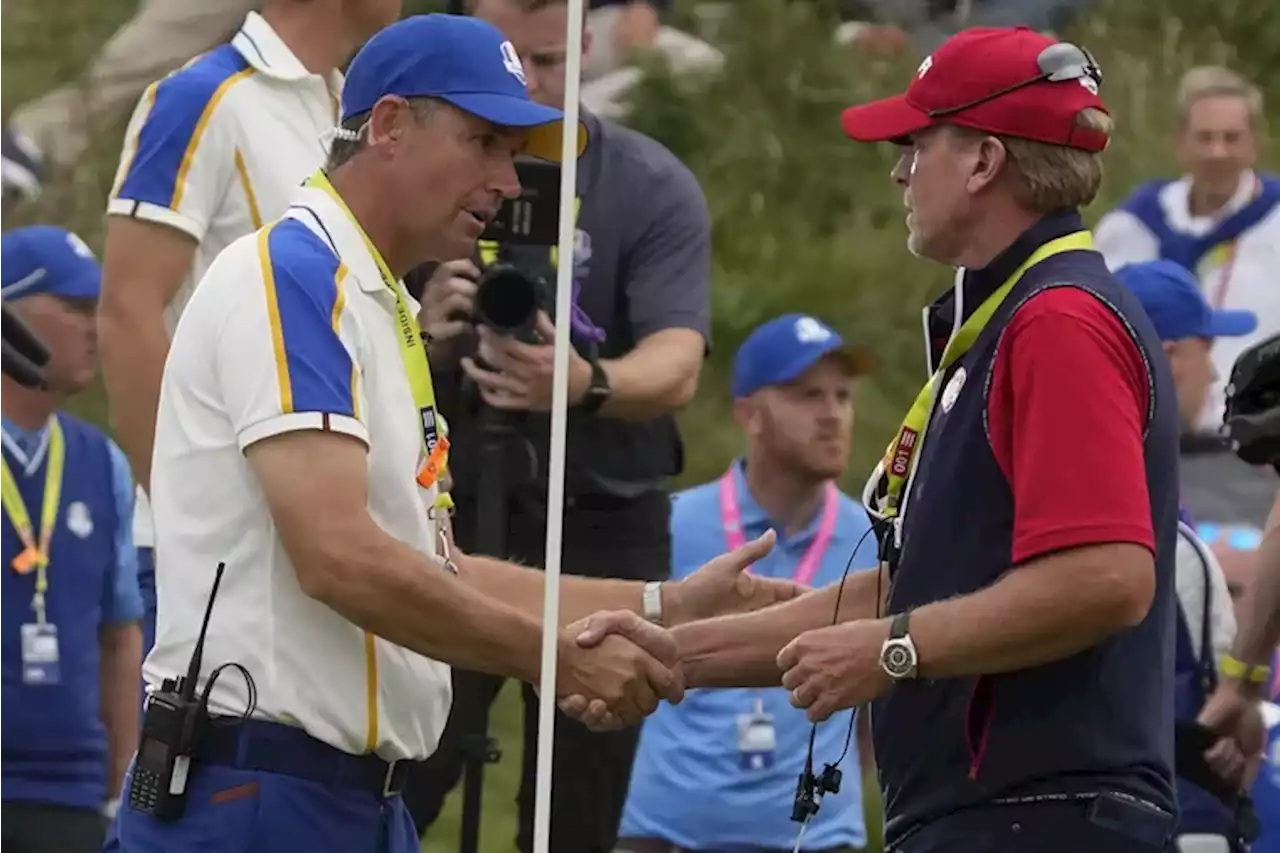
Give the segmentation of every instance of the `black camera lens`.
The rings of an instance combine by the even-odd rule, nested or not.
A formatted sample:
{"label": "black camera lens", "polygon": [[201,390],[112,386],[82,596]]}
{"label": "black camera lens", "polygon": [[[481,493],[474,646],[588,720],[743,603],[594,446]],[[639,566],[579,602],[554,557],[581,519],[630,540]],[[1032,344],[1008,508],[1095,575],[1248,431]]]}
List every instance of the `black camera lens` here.
{"label": "black camera lens", "polygon": [[535,327],[537,314],[542,302],[540,283],[513,266],[502,264],[489,268],[477,283],[477,290],[474,303],[476,317],[482,323],[503,334],[515,334],[532,331]]}

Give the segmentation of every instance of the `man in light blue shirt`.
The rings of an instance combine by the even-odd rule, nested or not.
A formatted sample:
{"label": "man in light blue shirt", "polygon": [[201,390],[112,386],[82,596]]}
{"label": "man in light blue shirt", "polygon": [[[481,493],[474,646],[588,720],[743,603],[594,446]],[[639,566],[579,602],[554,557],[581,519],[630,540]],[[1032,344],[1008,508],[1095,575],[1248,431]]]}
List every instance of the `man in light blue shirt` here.
{"label": "man in light blue shirt", "polygon": [[[777,318],[754,330],[737,353],[733,373],[734,418],[745,438],[746,456],[735,459],[723,477],[674,495],[671,518],[672,578],[683,577],[714,555],[773,526],[779,537],[771,554],[751,569],[761,576],[792,578],[816,589],[839,581],[843,572],[876,567],[876,543],[861,505],[835,488],[835,480],[845,472],[850,445],[855,379],[871,368],[867,352],[848,345],[830,328],[812,317],[793,314]],[[679,706],[663,704],[644,724],[619,835],[619,851],[655,853],[792,850],[801,825],[790,820],[798,776],[804,767],[811,727],[782,688],[691,690]],[[864,848],[867,838],[862,802],[861,772],[852,711],[846,711],[818,726],[814,748],[815,768],[840,760],[844,780],[837,794],[828,794],[806,830],[801,850],[848,851]]]}

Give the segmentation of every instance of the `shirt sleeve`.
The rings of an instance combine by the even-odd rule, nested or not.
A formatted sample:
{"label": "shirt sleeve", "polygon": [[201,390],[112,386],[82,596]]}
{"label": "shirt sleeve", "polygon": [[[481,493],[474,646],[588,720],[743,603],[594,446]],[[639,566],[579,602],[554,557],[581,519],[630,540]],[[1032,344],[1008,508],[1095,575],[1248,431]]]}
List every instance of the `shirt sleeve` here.
{"label": "shirt sleeve", "polygon": [[[250,280],[257,293],[245,292],[232,310],[217,340],[215,370],[220,391],[242,449],[264,438],[290,431],[308,429],[342,432],[368,443],[359,355],[361,349],[357,320],[347,308],[344,286],[347,271],[327,246],[296,220],[287,220],[258,232]],[[241,270],[237,267],[210,274],[234,276]]]}
{"label": "shirt sleeve", "polygon": [[1117,210],[1104,215],[1094,229],[1095,248],[1102,254],[1109,268],[1115,270],[1130,263],[1138,263],[1157,259],[1159,255],[1159,246],[1156,239],[1137,217],[1125,210]]}
{"label": "shirt sleeve", "polygon": [[230,186],[236,179],[236,149],[233,116],[225,109],[225,97],[231,86],[250,72],[192,66],[151,85],[142,96],[129,123],[120,162],[108,204],[108,214],[133,217],[163,224],[183,231],[198,241],[202,240]]}
{"label": "shirt sleeve", "polygon": [[705,197],[695,178],[683,165],[676,163],[674,167],[654,180],[637,196],[651,212],[634,241],[627,247],[623,268],[623,281],[629,304],[629,319],[637,340],[668,328],[690,328],[710,340],[709,284],[711,248],[710,219]]}
{"label": "shirt sleeve", "polygon": [[1013,564],[1019,564],[1049,552],[1097,543],[1131,542],[1155,551],[1145,467],[1144,434],[1148,414],[1149,382],[1147,363],[1119,318],[1097,298],[1078,288],[1063,287],[1045,291],[1022,306],[1007,327],[995,362],[988,402],[991,447],[1010,485],[1014,501]]}
{"label": "shirt sleeve", "polygon": [[127,458],[115,443],[109,441],[112,476],[112,491],[116,510],[115,561],[104,591],[102,606],[102,624],[134,622],[141,620],[144,614],[144,606],[138,578],[138,557],[132,533],[135,496],[135,484]]}

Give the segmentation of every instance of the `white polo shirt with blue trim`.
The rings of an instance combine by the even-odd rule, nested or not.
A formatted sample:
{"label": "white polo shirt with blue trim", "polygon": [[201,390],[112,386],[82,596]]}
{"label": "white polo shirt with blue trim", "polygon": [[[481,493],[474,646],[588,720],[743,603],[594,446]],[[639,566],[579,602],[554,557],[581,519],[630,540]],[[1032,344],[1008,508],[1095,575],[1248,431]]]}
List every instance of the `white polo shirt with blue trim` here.
{"label": "white polo shirt with blue trim", "polygon": [[[327,133],[336,125],[343,77],[336,71],[326,77],[309,72],[262,17],[252,11],[232,40],[200,56],[148,88],[139,101],[126,132],[121,159],[108,204],[108,215],[139,218],[181,230],[198,243],[190,273],[165,311],[171,333],[199,281],[218,254],[233,241],[282,215],[298,186],[322,164],[327,154]],[[144,493],[139,490],[134,536],[140,546],[152,545],[151,516]]]}
{"label": "white polo shirt with blue trim", "polygon": [[[354,222],[324,191],[303,187],[283,219],[233,243],[210,267],[177,324],[165,370],[157,422],[152,480],[156,533],[158,619],[155,644],[143,667],[149,686],[186,670],[218,562],[227,563],[204,650],[204,675],[221,662],[238,661],[252,673],[257,685],[257,717],[300,726],[315,738],[350,753],[374,752],[386,760],[422,759],[434,752],[451,703],[450,667],[370,634],[303,592],[244,451],[252,443],[293,430],[328,430],[347,434],[367,446],[368,507],[373,520],[392,536],[426,555],[437,554],[440,531],[428,512],[439,487],[423,491],[416,482],[421,440],[418,412],[399,349],[394,299]],[[210,702],[214,714],[240,715],[247,705],[244,680],[228,672],[215,683]]]}

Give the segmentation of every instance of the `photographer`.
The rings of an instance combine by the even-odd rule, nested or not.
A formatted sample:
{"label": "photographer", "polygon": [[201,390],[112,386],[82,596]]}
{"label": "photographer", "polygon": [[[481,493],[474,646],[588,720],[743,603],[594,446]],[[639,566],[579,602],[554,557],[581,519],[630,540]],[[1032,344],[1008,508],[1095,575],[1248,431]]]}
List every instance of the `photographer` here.
{"label": "photographer", "polygon": [[[669,574],[667,479],[681,470],[683,453],[673,413],[693,397],[708,339],[709,219],[704,197],[692,174],[656,141],[583,111],[590,142],[578,165],[574,348],[570,356],[563,567],[566,574],[595,574],[604,566],[613,577],[659,581]],[[515,438],[503,447],[504,557],[540,567],[544,553],[554,323],[571,320],[550,317],[556,271],[552,238],[542,245],[481,242],[478,258],[443,263],[423,286],[421,320],[429,345],[442,408],[454,432],[475,435],[477,419],[498,417],[511,426]],[[639,730],[595,734],[561,715],[555,737],[555,779],[551,825],[552,847],[562,853],[611,850],[625,796]],[[500,28],[519,52],[532,98],[558,108],[564,100],[566,3],[519,0],[478,0],[469,11]],[[467,743],[478,735],[503,679],[454,670],[455,700],[440,751],[418,769],[406,795],[420,831],[425,832],[464,770]],[[476,278],[496,261],[546,282],[545,310],[527,341],[475,323]],[[492,542],[475,542],[480,462],[487,451],[482,442],[470,441],[451,452],[455,534],[463,550],[490,551]],[[519,805],[518,849],[532,846],[537,698],[524,688],[525,749]],[[557,213],[537,210],[536,218],[556,222]]]}

